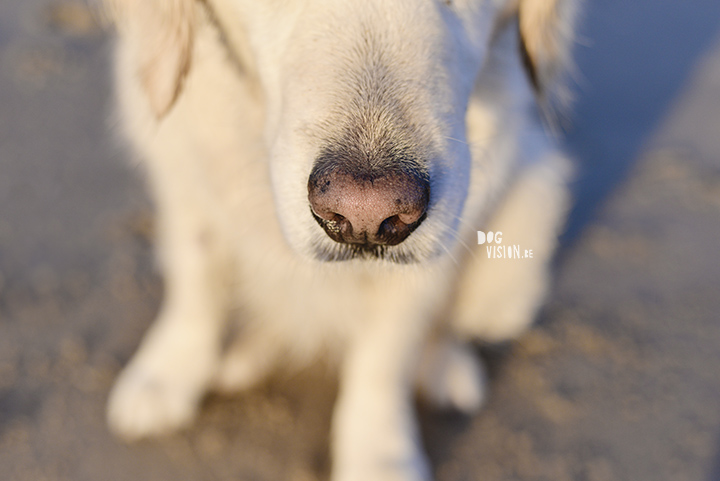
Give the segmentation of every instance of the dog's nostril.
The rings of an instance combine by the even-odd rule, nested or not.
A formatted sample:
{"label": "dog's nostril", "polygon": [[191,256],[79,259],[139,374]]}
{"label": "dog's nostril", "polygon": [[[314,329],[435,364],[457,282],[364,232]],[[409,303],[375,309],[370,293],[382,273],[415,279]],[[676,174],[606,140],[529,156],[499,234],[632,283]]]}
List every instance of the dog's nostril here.
{"label": "dog's nostril", "polygon": [[396,245],[405,240],[414,229],[424,220],[425,214],[424,210],[410,213],[394,215],[384,220],[381,224],[376,237],[382,244],[391,245]]}
{"label": "dog's nostril", "polygon": [[348,239],[352,238],[352,224],[343,216],[333,212],[318,212],[311,203],[311,210],[315,218],[329,236],[334,240],[338,242],[347,242],[343,239]]}
{"label": "dog's nostril", "polygon": [[332,230],[339,235],[343,235],[347,236],[352,234],[352,226],[350,222],[343,216],[339,214],[334,213],[331,220],[328,223],[328,228]]}
{"label": "dog's nostril", "polygon": [[405,239],[403,235],[408,228],[408,224],[402,221],[399,215],[395,215],[386,219],[381,224],[377,236],[379,239],[383,239],[388,245],[394,245]]}

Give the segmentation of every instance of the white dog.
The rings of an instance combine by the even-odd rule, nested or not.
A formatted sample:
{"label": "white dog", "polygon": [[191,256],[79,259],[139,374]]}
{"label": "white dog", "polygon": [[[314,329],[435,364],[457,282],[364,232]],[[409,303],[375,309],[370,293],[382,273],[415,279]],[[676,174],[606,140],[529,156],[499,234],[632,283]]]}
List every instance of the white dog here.
{"label": "white dog", "polygon": [[[471,412],[483,402],[483,368],[466,343],[475,340],[499,341],[514,337],[530,324],[547,291],[549,263],[566,210],[569,163],[542,128],[538,113],[546,111],[567,61],[577,2],[568,0],[107,0],[120,33],[115,63],[119,115],[124,133],[145,163],[157,207],[159,247],[167,287],[159,317],[111,392],[107,417],[114,432],[128,440],[165,433],[188,425],[208,389],[236,390],[251,387],[281,362],[300,366],[324,354],[337,364],[341,387],[333,416],[333,481],[403,481],[432,479],[419,443],[412,402],[415,389],[438,405]],[[238,312],[236,340],[228,346],[228,313]]]}

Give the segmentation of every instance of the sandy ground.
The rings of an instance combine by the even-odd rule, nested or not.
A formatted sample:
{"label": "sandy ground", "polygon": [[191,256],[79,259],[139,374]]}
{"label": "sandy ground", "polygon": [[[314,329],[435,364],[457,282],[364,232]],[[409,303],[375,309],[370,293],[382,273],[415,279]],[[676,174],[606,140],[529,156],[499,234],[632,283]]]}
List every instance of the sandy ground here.
{"label": "sandy ground", "polygon": [[[535,329],[517,343],[482,350],[491,367],[491,396],[485,411],[472,418],[421,410],[424,437],[439,481],[719,481],[720,473],[720,4],[716,0],[668,1],[664,0],[591,1],[578,46],[578,104],[566,143],[579,160],[578,200],[558,263],[557,286]],[[232,398],[210,397],[191,431],[126,447],[108,435],[102,413],[111,382],[132,352],[156,311],[163,287],[152,266],[150,207],[139,176],[109,135],[108,40],[77,3],[42,0],[0,1],[0,479],[9,481],[188,480],[307,481],[326,478],[329,411],[336,387],[320,368],[295,376],[280,376],[260,390]]]}

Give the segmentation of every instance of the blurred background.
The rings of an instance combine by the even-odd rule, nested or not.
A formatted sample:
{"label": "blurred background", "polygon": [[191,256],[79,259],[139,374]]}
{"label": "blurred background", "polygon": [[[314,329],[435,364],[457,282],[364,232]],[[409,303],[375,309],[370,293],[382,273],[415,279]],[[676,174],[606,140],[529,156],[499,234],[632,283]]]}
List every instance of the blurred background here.
{"label": "blurred background", "polygon": [[[536,328],[518,343],[482,350],[491,367],[491,395],[486,409],[472,419],[420,409],[425,440],[439,481],[720,481],[720,3],[716,0],[588,0],[577,44],[576,107],[565,143],[581,165],[575,188],[577,199],[558,261],[557,284]],[[115,441],[105,429],[103,408],[113,378],[132,353],[157,309],[163,287],[153,268],[151,211],[140,175],[111,135],[109,64],[110,42],[83,2],[68,0],[1,0],[0,5],[0,477],[4,480],[258,480],[265,481],[326,479],[329,417],[335,386],[322,369],[278,377],[259,390],[234,397],[209,397],[195,427],[181,434],[128,446]]]}

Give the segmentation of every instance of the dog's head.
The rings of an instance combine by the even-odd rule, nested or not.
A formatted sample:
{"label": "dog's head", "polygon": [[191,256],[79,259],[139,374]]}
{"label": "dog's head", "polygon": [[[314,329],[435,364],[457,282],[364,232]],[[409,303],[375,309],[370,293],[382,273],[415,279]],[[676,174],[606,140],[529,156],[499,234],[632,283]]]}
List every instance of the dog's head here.
{"label": "dog's head", "polygon": [[468,191],[470,167],[465,120],[469,99],[498,25],[519,18],[520,47],[515,53],[528,69],[528,79],[540,96],[550,87],[567,56],[575,0],[284,0],[111,0],[130,32],[144,40],[137,45],[138,74],[154,111],[161,120],[182,92],[183,79],[192,67],[193,32],[199,17],[210,18],[222,32],[230,50],[261,88],[266,108],[265,135],[278,217],[288,240],[300,253],[324,261],[371,257],[405,264],[441,255],[453,243]]}

